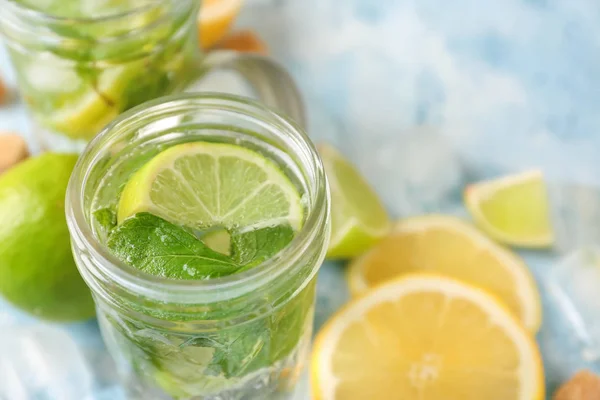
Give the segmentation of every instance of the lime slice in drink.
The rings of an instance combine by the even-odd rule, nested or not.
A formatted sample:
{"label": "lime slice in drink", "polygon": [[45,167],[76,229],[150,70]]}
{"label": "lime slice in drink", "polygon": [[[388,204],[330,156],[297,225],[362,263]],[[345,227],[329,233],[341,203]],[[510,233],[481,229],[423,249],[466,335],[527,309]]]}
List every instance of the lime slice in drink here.
{"label": "lime slice in drink", "polygon": [[107,69],[100,74],[95,88],[91,87],[79,97],[75,97],[48,117],[44,122],[57,131],[63,133],[74,139],[90,139],[119,114],[123,94],[130,80],[136,71],[131,68],[120,66]]}
{"label": "lime slice in drink", "polygon": [[202,237],[202,242],[211,249],[220,253],[230,256],[231,254],[231,237],[228,231],[224,229],[220,229],[208,233]]}
{"label": "lime slice in drink", "polygon": [[325,145],[320,145],[319,151],[324,163],[331,190],[331,201],[332,231],[330,244],[327,254],[328,258],[350,258],[361,254],[388,233],[390,226],[389,218],[383,205],[374,191],[356,169],[348,162],[332,147]]}
{"label": "lime slice in drink", "polygon": [[480,228],[495,239],[501,242],[517,246],[538,248],[550,246],[553,242],[553,234],[549,214],[549,205],[547,193],[542,173],[535,170],[493,180],[473,184],[467,187],[464,195],[467,208]]}
{"label": "lime slice in drink", "polygon": [[257,152],[235,145],[219,143],[196,142],[177,145],[160,153],[134,174],[123,190],[118,207],[118,223],[139,212],[149,212],[176,223],[200,230],[212,227],[255,229],[288,223],[295,231],[301,227],[303,216],[303,209],[297,188],[274,162]]}

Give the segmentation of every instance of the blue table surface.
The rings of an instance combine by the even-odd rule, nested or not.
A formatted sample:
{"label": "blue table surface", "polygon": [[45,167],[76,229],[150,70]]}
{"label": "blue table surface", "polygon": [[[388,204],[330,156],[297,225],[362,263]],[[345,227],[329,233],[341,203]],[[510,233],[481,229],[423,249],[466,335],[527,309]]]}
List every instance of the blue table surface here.
{"label": "blue table surface", "polygon": [[[461,190],[469,181],[535,167],[543,170],[548,180],[560,188],[566,183],[594,187],[600,185],[600,4],[591,0],[511,0],[482,2],[477,0],[248,0],[237,25],[255,29],[268,42],[273,56],[283,62],[297,80],[305,97],[310,121],[308,131],[315,141],[329,141],[342,150],[369,179],[395,217],[442,210],[465,215],[460,198]],[[549,392],[576,370],[585,367],[600,371],[600,363],[581,348],[581,334],[548,293],[559,253],[521,252],[539,284],[543,295],[544,325],[537,338],[543,353]],[[90,371],[87,399],[116,399],[121,395],[95,322],[50,327],[72,337]],[[344,264],[326,262],[320,271],[316,323],[318,328],[348,297],[343,277]],[[569,242],[560,251],[567,252],[595,240],[589,234],[595,221],[581,215],[564,218],[555,225],[571,231],[556,233]],[[31,141],[27,116],[18,101],[0,110],[0,129],[18,131]],[[41,324],[0,302],[0,332],[19,332]],[[14,78],[5,52],[0,52],[0,72],[14,88]],[[585,205],[600,204],[593,199]]]}

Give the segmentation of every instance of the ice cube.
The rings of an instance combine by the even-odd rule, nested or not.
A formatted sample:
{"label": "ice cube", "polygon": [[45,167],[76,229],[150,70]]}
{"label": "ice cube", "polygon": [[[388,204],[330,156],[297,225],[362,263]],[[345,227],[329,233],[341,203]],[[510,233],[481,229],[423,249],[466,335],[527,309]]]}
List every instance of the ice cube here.
{"label": "ice cube", "polygon": [[24,70],[26,82],[34,89],[42,92],[65,93],[76,91],[82,85],[82,79],[71,64],[49,52],[44,52],[30,62]]}
{"label": "ice cube", "polygon": [[582,360],[589,363],[600,361],[600,304],[598,293],[600,286],[600,248],[588,248],[578,250],[558,262],[551,270],[548,282],[548,290],[551,300],[556,304],[569,326],[570,333],[576,337],[580,346],[580,356]]}
{"label": "ice cube", "polygon": [[310,399],[310,384],[309,379],[308,368],[305,368],[295,390],[293,395],[292,400],[303,400]]}
{"label": "ice cube", "polygon": [[84,399],[86,400],[126,400],[127,398],[123,387],[119,385],[115,385],[107,389],[101,390]]}
{"label": "ice cube", "polygon": [[15,400],[47,399],[80,400],[89,396],[92,388],[93,378],[88,366],[76,344],[66,332],[50,325],[38,325],[26,327],[4,327],[0,333],[0,398]]}
{"label": "ice cube", "polygon": [[600,188],[588,185],[566,184],[553,183],[548,186],[551,207],[552,221],[556,239],[556,249],[565,255],[577,249],[600,243]]}
{"label": "ice cube", "polygon": [[347,152],[374,185],[392,212],[397,215],[413,215],[425,212],[448,211],[452,200],[458,199],[465,180],[464,166],[451,142],[441,129],[431,126],[420,126],[405,130],[398,131],[396,135],[390,135],[382,139],[371,137],[361,139],[357,142],[350,141],[351,150]]}

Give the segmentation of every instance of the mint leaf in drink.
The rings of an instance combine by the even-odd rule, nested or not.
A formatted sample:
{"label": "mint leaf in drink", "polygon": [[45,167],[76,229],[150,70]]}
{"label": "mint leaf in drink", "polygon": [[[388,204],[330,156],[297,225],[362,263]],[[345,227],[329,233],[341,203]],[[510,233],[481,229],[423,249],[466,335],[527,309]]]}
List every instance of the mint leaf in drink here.
{"label": "mint leaf in drink", "polygon": [[272,257],[290,243],[294,236],[294,230],[288,225],[278,225],[280,226],[269,227],[243,232],[235,231],[231,233],[230,242],[231,240],[231,257],[239,264],[244,265],[244,269],[255,266],[263,262]]}
{"label": "mint leaf in drink", "polygon": [[97,209],[93,214],[94,218],[105,235],[108,235],[117,225],[117,218],[116,214],[112,209],[108,208]]}
{"label": "mint leaf in drink", "polygon": [[107,244],[117,257],[132,266],[145,272],[155,275],[173,279],[209,279],[233,274],[239,270],[240,266],[228,257],[212,250],[190,233],[184,229],[150,213],[139,213],[126,220],[111,233]]}
{"label": "mint leaf in drink", "polygon": [[268,322],[264,320],[257,320],[248,325],[241,326],[224,329],[215,334],[208,334],[195,337],[189,342],[190,346],[198,346],[202,348],[210,348],[214,350],[211,361],[208,365],[205,373],[212,376],[239,377],[256,370],[268,366],[270,361],[269,356],[270,352]]}
{"label": "mint leaf in drink", "polygon": [[171,84],[171,79],[169,79],[168,73],[158,68],[158,65],[147,66],[142,70],[140,72],[140,76],[144,76],[144,79],[133,79],[125,88],[122,97],[124,104],[123,110],[127,110],[148,100],[159,97],[169,92],[169,87]]}

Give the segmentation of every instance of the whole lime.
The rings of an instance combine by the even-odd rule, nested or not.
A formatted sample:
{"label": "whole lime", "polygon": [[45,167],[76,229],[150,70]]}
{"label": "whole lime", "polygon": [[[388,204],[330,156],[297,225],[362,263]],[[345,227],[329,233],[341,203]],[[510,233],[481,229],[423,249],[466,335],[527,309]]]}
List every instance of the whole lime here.
{"label": "whole lime", "polygon": [[26,160],[0,176],[0,293],[11,303],[21,309],[41,318],[57,321],[70,321],[86,319],[94,315],[94,307],[90,292],[77,270],[71,252],[70,239],[65,216],[65,194],[69,177],[77,159],[77,155],[47,153],[40,156]]}

